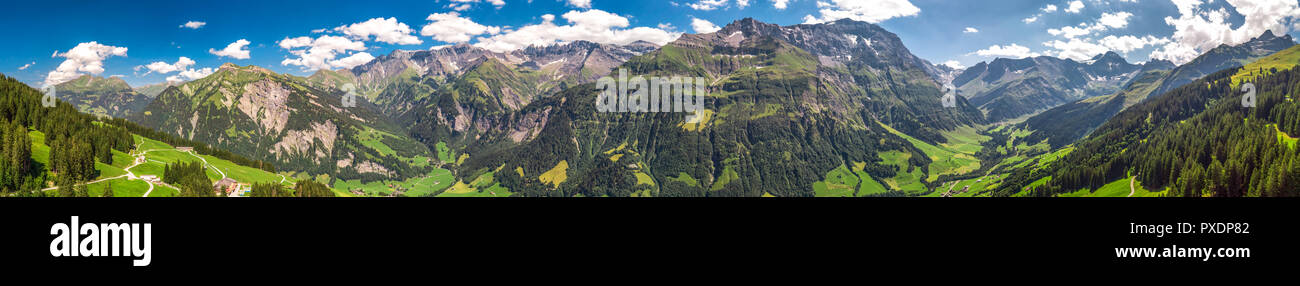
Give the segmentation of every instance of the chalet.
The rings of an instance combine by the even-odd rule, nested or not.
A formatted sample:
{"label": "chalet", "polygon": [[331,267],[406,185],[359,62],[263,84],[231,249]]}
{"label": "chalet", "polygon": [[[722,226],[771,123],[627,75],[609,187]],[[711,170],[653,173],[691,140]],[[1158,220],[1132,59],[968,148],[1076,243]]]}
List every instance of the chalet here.
{"label": "chalet", "polygon": [[242,183],[230,178],[224,178],[214,183],[213,187],[215,192],[232,197],[242,196],[251,191],[251,185]]}
{"label": "chalet", "polygon": [[176,147],[176,150],[183,152],[189,152],[193,151],[193,147]]}

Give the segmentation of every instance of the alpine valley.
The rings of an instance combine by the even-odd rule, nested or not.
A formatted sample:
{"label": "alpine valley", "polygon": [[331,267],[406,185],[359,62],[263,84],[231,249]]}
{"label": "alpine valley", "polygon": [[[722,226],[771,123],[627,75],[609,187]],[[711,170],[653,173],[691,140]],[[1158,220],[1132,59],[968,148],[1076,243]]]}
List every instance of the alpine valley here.
{"label": "alpine valley", "polygon": [[[6,76],[0,88],[0,188],[6,196],[466,196],[649,197],[1082,196],[1300,196],[1300,155],[1296,151],[1296,134],[1300,134],[1300,108],[1293,99],[1300,90],[1300,48],[1290,36],[1267,32],[1243,44],[1219,46],[1180,66],[1162,59],[1130,64],[1120,53],[1104,52],[1086,61],[1049,57],[999,58],[963,69],[934,64],[911,53],[898,36],[874,24],[846,19],[816,24],[781,26],[744,18],[707,33],[685,34],[662,46],[640,40],[622,45],[578,41],[499,52],[464,44],[415,51],[397,50],[349,69],[323,69],[305,77],[227,63],[201,79],[132,88],[119,78],[84,76],[57,85],[59,105],[41,108],[42,91]],[[623,75],[698,77],[706,79],[705,109],[695,113],[649,112],[597,112],[598,78]],[[1242,85],[1256,86],[1256,107],[1242,107]],[[957,94],[946,108],[944,94]]]}

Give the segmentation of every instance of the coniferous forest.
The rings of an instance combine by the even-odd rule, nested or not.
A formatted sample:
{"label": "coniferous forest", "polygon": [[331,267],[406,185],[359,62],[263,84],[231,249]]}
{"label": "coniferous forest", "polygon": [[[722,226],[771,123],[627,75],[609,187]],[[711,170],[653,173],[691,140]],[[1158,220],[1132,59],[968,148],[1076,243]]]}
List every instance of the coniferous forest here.
{"label": "coniferous forest", "polygon": [[1300,155],[1293,144],[1287,142],[1288,134],[1300,134],[1300,106],[1295,101],[1295,96],[1300,90],[1300,74],[1294,70],[1275,71],[1265,76],[1255,78],[1253,83],[1256,88],[1256,107],[1243,107],[1240,83],[1234,84],[1230,78],[1238,69],[1230,69],[1219,72],[1123,111],[1084,140],[1077,143],[1073,153],[1036,172],[1017,171],[995,194],[1002,195],[1014,194],[1029,183],[1049,176],[1053,178],[1045,184],[1027,189],[1035,195],[1048,196],[1086,188],[1095,189],[1113,181],[1134,177],[1147,189],[1168,189],[1166,196],[1195,197],[1300,196]]}

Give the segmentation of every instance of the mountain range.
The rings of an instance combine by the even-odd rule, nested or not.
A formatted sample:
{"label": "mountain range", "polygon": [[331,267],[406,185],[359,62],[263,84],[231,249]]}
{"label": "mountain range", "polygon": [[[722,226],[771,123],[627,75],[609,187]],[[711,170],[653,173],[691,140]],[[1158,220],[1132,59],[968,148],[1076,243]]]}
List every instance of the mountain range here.
{"label": "mountain range", "polygon": [[[1296,45],[1290,36],[1276,37],[1270,31],[1241,45],[1217,47],[1181,66],[1160,59],[1134,65],[1111,51],[1082,62],[1045,56],[1019,59],[994,59],[962,70],[934,64],[912,54],[896,35],[874,24],[850,20],[782,27],[747,18],[730,23],[713,33],[687,34],[661,47],[642,41],[620,46],[580,41],[501,53],[463,44],[416,51],[398,50],[351,69],[322,70],[303,78],[252,66],[223,65],[210,76],[192,81],[131,88],[122,79],[86,76],[58,85],[61,98],[87,113],[128,119],[147,127],[279,166],[281,170],[338,180],[402,181],[450,169],[455,182],[430,194],[463,195],[509,193],[528,196],[853,196],[1024,195],[1024,186],[1043,180],[1052,160],[1068,157],[1069,151],[1099,144],[1093,131],[1131,108],[1159,109],[1150,102],[1189,84],[1214,84],[1216,72],[1248,66],[1258,70],[1233,77],[1233,83],[1273,74],[1292,59],[1277,55]],[[709,85],[701,122],[686,122],[686,113],[604,113],[595,111],[596,79],[623,72],[634,75],[703,77]],[[958,95],[949,109],[940,100],[949,90]],[[358,97],[354,107],[343,102],[350,92]],[[1289,119],[1268,117],[1279,124]]]}

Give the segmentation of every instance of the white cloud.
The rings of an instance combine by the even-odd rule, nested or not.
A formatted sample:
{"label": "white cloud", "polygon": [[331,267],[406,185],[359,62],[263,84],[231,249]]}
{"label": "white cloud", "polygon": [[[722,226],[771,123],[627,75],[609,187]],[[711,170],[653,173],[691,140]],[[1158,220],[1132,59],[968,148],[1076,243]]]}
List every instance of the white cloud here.
{"label": "white cloud", "polygon": [[1058,8],[1059,7],[1053,4],[1049,4],[1042,8],[1041,7],[1041,11],[1046,12],[1044,13],[1049,13],[1057,11]]}
{"label": "white cloud", "polygon": [[1072,13],[1079,13],[1085,6],[1083,2],[1079,0],[1076,0],[1069,3],[1067,8],[1064,9],[1065,12]]}
{"label": "white cloud", "polygon": [[1076,38],[1080,36],[1084,36],[1096,31],[1105,30],[1104,26],[1090,26],[1086,24],[1082,24],[1079,26],[1068,26],[1057,29],[1048,29],[1048,33],[1054,36],[1061,36],[1067,38]]}
{"label": "white cloud", "polygon": [[160,61],[154,62],[144,66],[140,66],[135,69],[145,68],[149,70],[145,75],[156,72],[162,74],[166,74],[176,72],[180,72],[176,75],[169,76],[165,79],[169,82],[179,82],[193,80],[205,77],[212,74],[215,70],[212,68],[192,69],[188,68],[196,63],[188,57],[180,57],[177,61],[171,64]]}
{"label": "white cloud", "polygon": [[749,0],[736,0],[737,4],[737,8],[738,7],[742,9],[748,6],[749,4]]}
{"label": "white cloud", "polygon": [[1099,19],[1098,24],[1106,26],[1110,28],[1123,28],[1127,26],[1129,17],[1133,16],[1133,14],[1126,12],[1121,12],[1117,13],[1103,13]]}
{"label": "white cloud", "polygon": [[963,33],[978,33],[979,31],[978,29],[971,27],[966,27],[963,31]]}
{"label": "white cloud", "polygon": [[1023,22],[1027,24],[1036,22],[1038,20],[1039,16],[1035,16],[1027,18],[1026,18],[1022,20]]}
{"label": "white cloud", "polygon": [[1041,54],[1031,52],[1029,48],[1013,43],[1005,46],[993,45],[985,49],[982,49],[972,53],[973,54],[985,57],[1000,57],[1017,58],[1036,57]]}
{"label": "white cloud", "polygon": [[1164,21],[1175,29],[1170,42],[1160,49],[1152,52],[1151,58],[1168,60],[1180,64],[1190,61],[1201,53],[1222,44],[1235,45],[1243,43],[1268,31],[1278,34],[1284,34],[1290,32],[1287,24],[1300,19],[1300,4],[1293,0],[1225,0],[1243,19],[1241,26],[1235,28],[1227,21],[1231,16],[1226,9],[1203,8],[1201,0],[1171,0],[1180,12],[1178,18],[1166,17]]}
{"label": "white cloud", "polygon": [[250,59],[250,51],[245,47],[251,43],[245,39],[240,39],[235,42],[231,43],[221,50],[209,49],[209,53],[222,57],[228,57],[236,59]]}
{"label": "white cloud", "polygon": [[774,0],[774,8],[778,10],[783,10],[787,8],[788,6],[788,2],[791,0]]}
{"label": "white cloud", "polygon": [[1109,49],[1101,45],[1082,39],[1070,39],[1067,41],[1055,40],[1043,43],[1043,45],[1056,49],[1055,55],[1061,58],[1072,59],[1076,61],[1085,61],[1091,59],[1093,56],[1107,52]]}
{"label": "white cloud", "polygon": [[336,60],[330,61],[330,65],[331,65],[337,68],[342,68],[349,69],[354,67],[360,65],[367,63],[371,61],[375,58],[371,54],[364,52],[360,52],[344,58]]}
{"label": "white cloud", "polygon": [[402,45],[412,45],[424,43],[421,39],[411,34],[415,31],[404,23],[399,23],[395,17],[388,18],[373,18],[363,22],[335,28],[334,30],[359,40],[369,40],[370,36],[374,36],[374,40],[380,42]]}
{"label": "white cloud", "polygon": [[179,74],[167,77],[165,81],[172,82],[177,82],[193,80],[202,78],[211,75],[215,70],[209,66],[208,68],[196,69],[188,69],[180,72]]}
{"label": "white cloud", "polygon": [[62,57],[67,58],[56,69],[48,73],[44,82],[46,86],[62,83],[76,78],[82,75],[82,72],[93,74],[101,74],[104,70],[103,60],[111,56],[119,56],[126,57],[128,48],[98,44],[96,41],[79,43],[79,44],[67,52],[63,53],[55,52],[51,57]]}
{"label": "white cloud", "polygon": [[35,64],[34,60],[33,62],[26,64],[18,68],[18,70],[25,70],[29,68],[30,67]]}
{"label": "white cloud", "polygon": [[163,74],[186,70],[185,69],[194,64],[196,62],[187,57],[181,57],[174,63],[170,64],[165,62],[159,61],[151,63],[143,67],[149,70],[146,74],[155,72]]}
{"label": "white cloud", "polygon": [[306,71],[325,69],[348,68],[357,61],[366,56],[357,56],[364,53],[358,53],[341,60],[334,60],[337,56],[354,51],[362,51],[366,50],[364,42],[356,41],[339,36],[324,35],[314,39],[308,37],[286,38],[278,42],[281,48],[288,49],[290,53],[299,57],[282,60],[281,64],[285,66],[301,66]]}
{"label": "white cloud", "polygon": [[722,6],[725,6],[728,0],[700,0],[699,2],[687,4],[691,8],[696,10],[709,11],[714,10]]}
{"label": "white cloud", "polygon": [[872,23],[876,23],[897,17],[916,16],[921,10],[907,0],[829,0],[834,3],[818,1],[820,17],[805,16],[805,23],[817,23],[828,22],[843,19],[850,19]]}
{"label": "white cloud", "polygon": [[578,8],[591,8],[591,0],[567,0],[567,4],[570,6]]}
{"label": "white cloud", "polygon": [[447,7],[458,6],[466,6],[465,10],[469,8],[467,7],[472,3],[477,3],[486,2],[490,3],[497,8],[500,8],[505,5],[504,0],[451,0],[452,4]]}
{"label": "white cloud", "polygon": [[1100,40],[1100,44],[1112,51],[1116,51],[1122,53],[1126,53],[1149,46],[1156,46],[1166,44],[1170,42],[1170,40],[1166,38],[1159,38],[1149,35],[1142,37],[1138,37],[1130,35],[1118,36],[1110,35]]}
{"label": "white cloud", "polygon": [[1055,29],[1048,29],[1048,33],[1054,36],[1061,36],[1070,39],[1088,35],[1097,32],[1105,31],[1111,28],[1125,28],[1128,24],[1128,20],[1133,14],[1126,12],[1121,12],[1117,13],[1103,13],[1094,24],[1082,23],[1077,26],[1068,26]]}
{"label": "white cloud", "polygon": [[560,16],[567,21],[569,25],[555,25],[555,15],[542,15],[543,23],[523,26],[517,29],[488,37],[480,37],[475,46],[498,52],[515,50],[534,45],[545,46],[581,40],[607,44],[627,44],[637,41],[645,41],[661,45],[676,39],[681,34],[651,27],[640,27],[628,28],[629,22],[627,18],[597,9],[582,11],[570,11]]}
{"label": "white cloud", "polygon": [[498,27],[481,25],[467,18],[460,17],[459,13],[455,12],[450,12],[446,13],[438,13],[430,14],[427,18],[430,23],[422,27],[420,35],[431,36],[438,41],[452,43],[461,43],[470,41],[471,37],[483,34],[497,34],[502,30]]}
{"label": "white cloud", "polygon": [[706,20],[695,18],[693,18],[691,25],[695,32],[700,34],[711,33],[715,32],[721,29],[720,27]]}
{"label": "white cloud", "polygon": [[949,67],[953,69],[963,69],[966,67],[959,62],[955,60],[950,60],[943,63],[941,64],[948,67]]}
{"label": "white cloud", "polygon": [[179,26],[181,28],[198,29],[206,25],[206,22],[198,21],[189,21]]}

